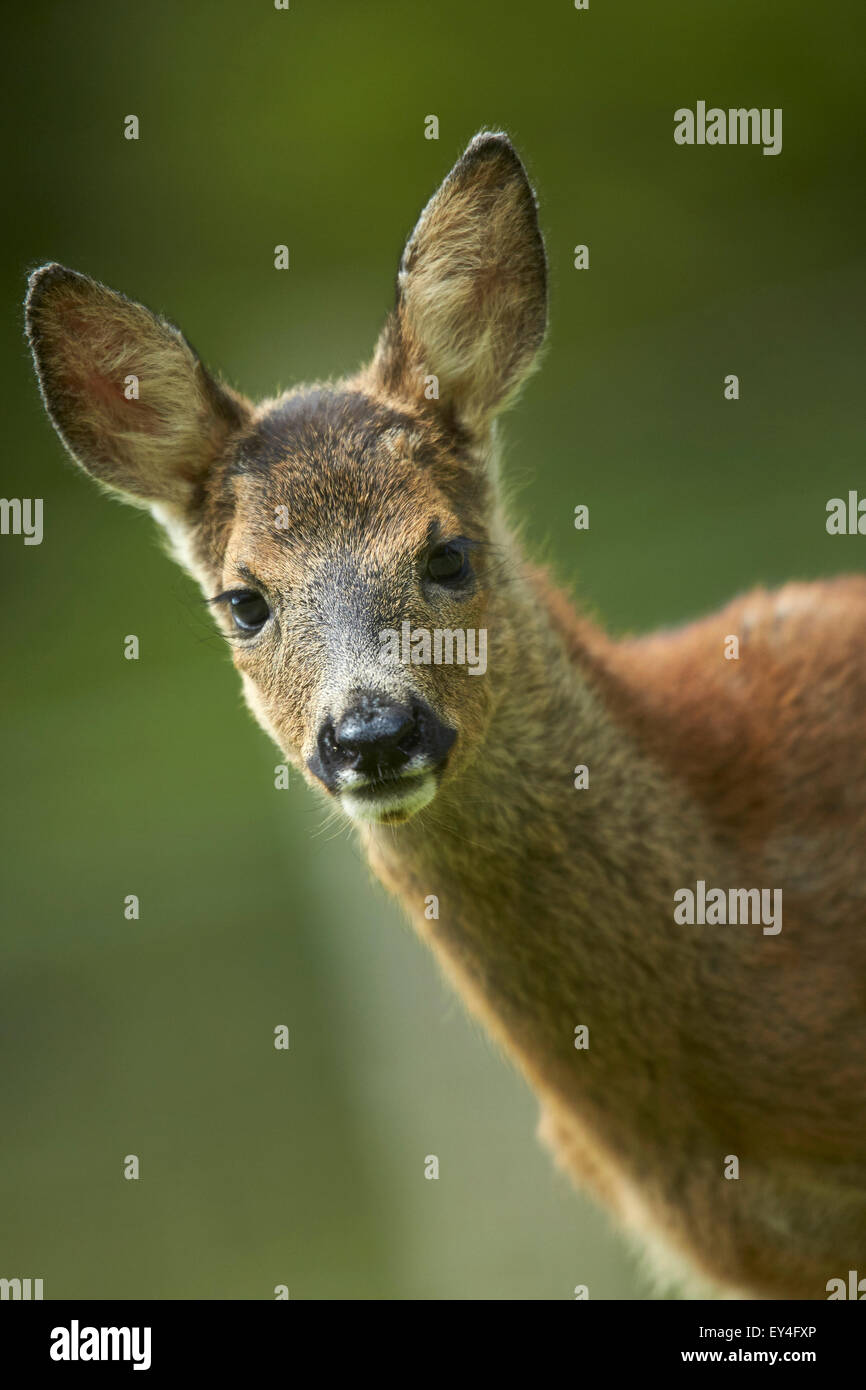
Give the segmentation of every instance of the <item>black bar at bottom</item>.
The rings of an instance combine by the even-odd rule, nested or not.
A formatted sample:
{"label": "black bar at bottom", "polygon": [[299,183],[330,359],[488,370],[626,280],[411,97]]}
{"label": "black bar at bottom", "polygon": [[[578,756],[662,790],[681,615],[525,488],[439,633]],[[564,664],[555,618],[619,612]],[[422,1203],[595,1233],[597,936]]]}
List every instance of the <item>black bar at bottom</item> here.
{"label": "black bar at bottom", "polygon": [[[33,1371],[54,1377],[98,1376],[102,1369],[159,1381],[162,1376],[193,1371],[198,1386],[240,1372],[279,1370],[304,1377],[342,1365],[366,1375],[377,1366],[387,1379],[428,1379],[438,1364],[449,1377],[476,1362],[488,1373],[502,1359],[505,1370],[520,1375],[514,1360],[527,1353],[536,1380],[549,1345],[534,1338],[541,1326],[547,1338],[563,1332],[563,1348],[575,1377],[588,1370],[659,1372],[702,1366],[805,1366],[826,1375],[860,1367],[866,1324],[866,1311],[837,1302],[627,1302],[575,1301],[568,1312],[539,1325],[539,1304],[524,1304],[524,1313],[509,1311],[507,1329],[498,1329],[481,1318],[477,1302],[454,1306],[445,1316],[428,1306],[415,1325],[402,1310],[396,1327],[388,1314],[379,1327],[373,1303],[289,1302],[205,1302],[61,1301],[0,1303],[0,1328],[4,1363],[16,1365],[19,1380]],[[471,1324],[463,1324],[457,1306],[470,1308]],[[459,1350],[450,1333],[460,1334]]]}

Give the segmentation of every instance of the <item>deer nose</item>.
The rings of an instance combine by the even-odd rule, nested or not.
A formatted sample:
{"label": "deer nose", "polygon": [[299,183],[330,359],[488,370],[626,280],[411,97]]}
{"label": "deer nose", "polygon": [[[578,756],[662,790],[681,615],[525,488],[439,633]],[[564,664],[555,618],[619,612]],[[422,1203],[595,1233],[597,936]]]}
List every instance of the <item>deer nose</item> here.
{"label": "deer nose", "polygon": [[415,750],[416,717],[411,709],[384,696],[369,692],[361,692],[333,728],[332,732],[326,727],[319,736],[319,753],[324,763],[375,775],[398,772],[409,760]]}

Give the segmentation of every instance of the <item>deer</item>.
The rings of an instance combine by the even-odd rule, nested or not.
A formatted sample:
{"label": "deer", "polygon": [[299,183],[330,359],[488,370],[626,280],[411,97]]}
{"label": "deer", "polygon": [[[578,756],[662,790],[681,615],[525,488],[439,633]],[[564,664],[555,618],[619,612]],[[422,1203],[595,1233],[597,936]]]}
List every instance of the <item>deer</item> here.
{"label": "deer", "polygon": [[[866,574],[857,574],[741,594],[720,611],[653,634],[611,637],[523,549],[500,476],[501,416],[539,361],[548,319],[548,268],[535,191],[508,135],[483,129],[471,141],[421,213],[398,264],[395,297],[369,362],[353,375],[294,388],[257,405],[210,373],[177,328],[141,305],[55,262],[30,277],[25,322],[45,409],[71,457],[104,488],[153,514],[174,557],[199,583],[230,649],[251,713],[305,780],[357,832],[372,872],[396,898],[459,995],[539,1100],[539,1136],[558,1165],[686,1297],[825,1299],[829,1280],[866,1263]],[[676,895],[696,884],[783,894],[781,929],[683,920]],[[424,656],[417,633],[487,633],[486,670]],[[386,654],[381,635],[408,626],[410,660]]]}

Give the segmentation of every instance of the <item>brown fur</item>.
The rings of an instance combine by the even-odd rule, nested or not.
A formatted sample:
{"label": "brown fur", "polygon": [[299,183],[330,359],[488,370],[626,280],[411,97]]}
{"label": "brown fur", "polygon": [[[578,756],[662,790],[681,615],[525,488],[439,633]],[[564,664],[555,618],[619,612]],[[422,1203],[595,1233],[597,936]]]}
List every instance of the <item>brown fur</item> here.
{"label": "brown fur", "polygon": [[[400,899],[456,987],[521,1069],[543,1102],[542,1133],[562,1164],[656,1251],[725,1292],[812,1298],[866,1258],[866,886],[862,877],[866,811],[866,577],[753,594],[684,629],[616,643],[583,618],[523,556],[505,520],[496,482],[495,417],[533,366],[545,325],[546,271],[531,188],[505,136],[479,135],[425,210],[401,262],[396,303],[369,368],[348,382],[304,389],[256,408],[210,379],[178,332],[117,295],[56,266],[34,274],[27,319],[46,405],[72,453],[96,478],[150,505],[206,592],[250,586],[267,598],[273,616],[257,637],[238,640],[225,609],[219,610],[253,713],[314,785],[308,764],[322,718],[337,715],[352,689],[375,684],[395,697],[422,696],[458,734],[434,801],[402,823],[360,826],[374,872]],[[473,680],[462,667],[381,668],[375,633],[407,619],[415,626],[487,628],[490,642],[488,675]],[[677,926],[673,893],[701,879],[713,887],[782,887],[785,925],[777,937],[755,926]],[[457,596],[422,580],[432,526],[440,534],[474,539],[471,590]],[[120,389],[125,372],[142,375],[142,400],[129,415]],[[589,765],[590,789],[574,790],[572,766]],[[722,658],[727,635],[740,637],[740,660]],[[574,1049],[574,1028],[590,1027],[590,1049]],[[740,1158],[739,1181],[722,1176],[728,1154]],[[439,897],[439,918],[425,916],[428,895]],[[278,507],[288,508],[289,529],[274,528]],[[429,375],[438,377],[439,399],[424,394]]]}

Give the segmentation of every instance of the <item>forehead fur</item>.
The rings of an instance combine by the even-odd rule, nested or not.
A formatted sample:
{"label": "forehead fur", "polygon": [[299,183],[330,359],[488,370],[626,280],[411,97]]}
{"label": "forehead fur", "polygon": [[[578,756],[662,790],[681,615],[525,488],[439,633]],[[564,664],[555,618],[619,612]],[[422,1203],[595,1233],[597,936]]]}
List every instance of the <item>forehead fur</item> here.
{"label": "forehead fur", "polygon": [[[399,539],[404,544],[422,537],[438,513],[445,524],[459,518],[465,525],[481,529],[486,487],[466,440],[423,409],[399,408],[362,389],[315,386],[264,404],[211,481],[204,523],[210,555],[224,556],[229,542],[241,534],[260,544],[265,541],[285,549],[321,549],[325,542],[337,549],[362,543],[371,561],[380,546],[384,552]],[[285,508],[286,527],[276,526],[277,508]]]}

